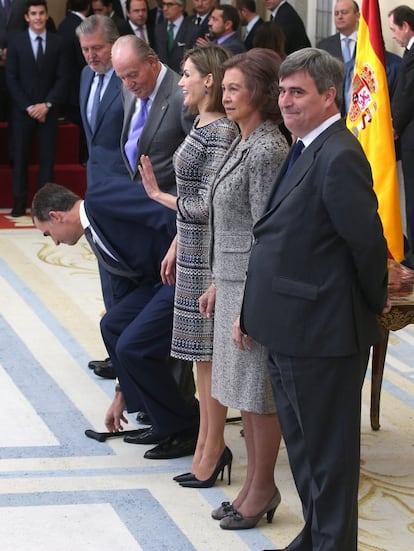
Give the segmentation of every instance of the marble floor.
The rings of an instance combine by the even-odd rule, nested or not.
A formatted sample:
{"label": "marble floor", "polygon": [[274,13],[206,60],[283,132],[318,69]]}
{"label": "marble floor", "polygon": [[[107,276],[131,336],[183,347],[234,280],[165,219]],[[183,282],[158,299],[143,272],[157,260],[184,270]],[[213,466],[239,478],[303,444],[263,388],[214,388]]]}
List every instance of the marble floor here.
{"label": "marble floor", "polygon": [[[226,440],[234,455],[231,486],[222,481],[210,489],[198,490],[181,488],[171,480],[173,475],[189,470],[191,457],[167,461],[151,461],[143,458],[146,446],[130,446],[118,438],[102,443],[84,437],[84,429],[104,430],[103,417],[113,393],[114,382],[97,378],[86,366],[90,359],[102,359],[105,355],[99,332],[98,321],[103,309],[95,260],[84,240],[74,247],[56,247],[33,228],[29,216],[14,220],[0,212],[0,427],[0,550],[5,551],[191,551],[240,551],[268,549],[285,546],[301,528],[301,511],[283,445],[277,463],[276,478],[283,498],[272,524],[260,523],[256,529],[236,532],[224,532],[210,516],[212,507],[236,495],[243,481],[246,460],[239,422],[226,426]],[[359,550],[364,551],[408,551],[414,547],[414,327],[410,327],[391,335],[381,402],[381,431],[372,432],[369,423],[369,402],[370,378],[368,372],[363,399]],[[135,428],[134,417],[130,416],[129,428]]]}

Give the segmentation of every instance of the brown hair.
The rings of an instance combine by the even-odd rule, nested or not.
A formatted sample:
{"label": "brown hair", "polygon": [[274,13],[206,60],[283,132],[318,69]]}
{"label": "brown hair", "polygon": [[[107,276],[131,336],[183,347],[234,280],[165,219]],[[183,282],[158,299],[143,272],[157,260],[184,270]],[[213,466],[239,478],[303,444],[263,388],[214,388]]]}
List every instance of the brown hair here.
{"label": "brown hair", "polygon": [[222,82],[223,72],[222,67],[223,63],[231,57],[231,53],[227,49],[215,44],[210,44],[205,46],[195,47],[187,51],[184,56],[184,61],[190,59],[199,73],[204,77],[211,73],[213,80],[213,85],[209,90],[209,101],[207,111],[212,112],[219,112],[224,113],[224,108],[222,104]]}
{"label": "brown hair", "polygon": [[269,49],[259,48],[254,48],[244,53],[239,54],[231,58],[223,64],[223,71],[233,68],[237,68],[244,76],[247,88],[251,91],[252,95],[251,100],[252,105],[259,110],[263,120],[271,120],[278,123],[282,120],[278,104],[279,86],[278,88],[279,72],[279,68],[281,64],[281,58],[277,53]]}

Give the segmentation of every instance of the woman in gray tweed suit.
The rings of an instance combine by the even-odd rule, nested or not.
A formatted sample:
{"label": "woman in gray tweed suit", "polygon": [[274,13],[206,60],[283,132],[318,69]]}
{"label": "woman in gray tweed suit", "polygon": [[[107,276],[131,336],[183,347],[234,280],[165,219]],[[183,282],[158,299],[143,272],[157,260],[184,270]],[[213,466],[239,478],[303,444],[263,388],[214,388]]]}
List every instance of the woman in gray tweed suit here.
{"label": "woman in gray tweed suit", "polygon": [[242,529],[254,527],[265,513],[270,523],[281,496],[274,482],[274,470],[281,437],[267,366],[268,351],[256,342],[243,352],[237,349],[232,340],[232,326],[239,314],[243,295],[244,280],[252,243],[252,227],[263,211],[269,195],[274,176],[288,151],[288,145],[277,124],[280,120],[278,105],[278,70],[281,62],[278,54],[266,49],[254,49],[230,59],[224,63],[223,102],[227,117],[239,124],[241,135],[233,143],[212,185],[210,218],[211,238],[210,248],[214,283],[200,299],[200,310],[208,316],[214,315],[213,368],[212,395],[225,405],[241,410],[247,453],[247,476],[242,489],[232,504],[225,502],[213,512],[213,518],[219,520],[222,529]]}

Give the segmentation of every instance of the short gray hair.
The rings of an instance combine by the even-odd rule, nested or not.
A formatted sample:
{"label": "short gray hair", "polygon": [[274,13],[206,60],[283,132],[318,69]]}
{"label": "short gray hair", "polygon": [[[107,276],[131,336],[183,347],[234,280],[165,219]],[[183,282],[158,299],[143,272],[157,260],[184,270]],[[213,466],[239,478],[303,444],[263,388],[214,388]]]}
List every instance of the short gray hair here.
{"label": "short gray hair", "polygon": [[159,60],[158,56],[154,50],[144,41],[136,36],[137,35],[126,35],[119,37],[113,47],[112,52],[113,52],[115,48],[123,47],[128,45],[137,56],[141,60],[146,60],[150,56],[154,57],[155,59]]}
{"label": "short gray hair", "polygon": [[98,14],[96,14],[88,17],[82,21],[76,29],[76,34],[79,40],[82,35],[89,35],[94,33],[102,29],[105,39],[108,43],[113,44],[120,37],[119,32],[117,27],[113,20],[110,17]]}
{"label": "short gray hair", "polygon": [[290,54],[282,63],[279,72],[279,79],[281,80],[295,73],[303,71],[307,73],[314,81],[317,89],[320,94],[332,87],[336,88],[336,95],[335,102],[338,108],[341,109],[343,94],[343,85],[345,74],[345,68],[342,62],[325,51],[317,48],[304,48]]}

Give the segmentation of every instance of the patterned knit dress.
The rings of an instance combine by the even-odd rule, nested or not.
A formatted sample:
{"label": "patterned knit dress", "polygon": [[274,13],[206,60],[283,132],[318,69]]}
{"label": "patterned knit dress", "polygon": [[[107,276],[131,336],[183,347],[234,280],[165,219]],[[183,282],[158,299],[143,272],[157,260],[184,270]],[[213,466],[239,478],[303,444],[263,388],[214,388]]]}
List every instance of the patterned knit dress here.
{"label": "patterned knit dress", "polygon": [[213,334],[213,320],[204,318],[199,312],[198,300],[211,284],[211,274],[208,263],[209,241],[209,231],[208,220],[209,212],[208,201],[209,189],[225,154],[238,133],[236,126],[224,117],[199,128],[197,119],[189,134],[173,156],[177,183],[177,248],[176,287],[171,355],[177,358],[194,361],[208,361],[212,360]]}

